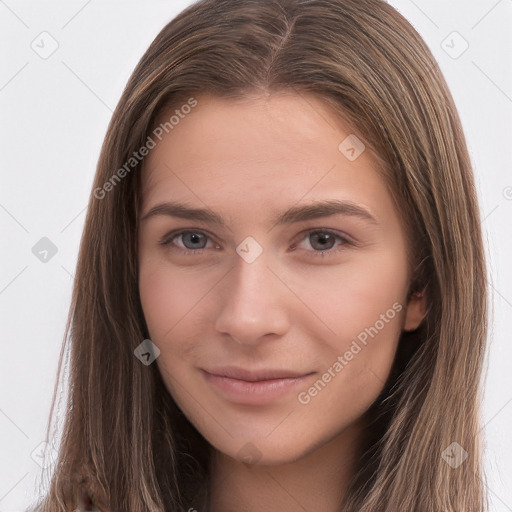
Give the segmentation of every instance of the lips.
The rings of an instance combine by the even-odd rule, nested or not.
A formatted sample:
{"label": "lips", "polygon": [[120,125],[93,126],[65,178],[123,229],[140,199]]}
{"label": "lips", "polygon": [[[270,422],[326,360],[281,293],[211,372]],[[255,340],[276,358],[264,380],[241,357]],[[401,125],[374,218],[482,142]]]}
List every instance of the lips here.
{"label": "lips", "polygon": [[306,376],[314,372],[300,372],[284,369],[249,370],[236,367],[225,367],[215,369],[203,370],[212,375],[251,382],[264,381],[280,379],[294,379]]}
{"label": "lips", "polygon": [[292,390],[297,390],[305,385],[310,376],[317,372],[300,372],[283,369],[250,370],[233,367],[225,367],[201,371],[205,379],[212,387],[219,396],[231,403],[250,405],[264,405],[285,397],[290,394]]}

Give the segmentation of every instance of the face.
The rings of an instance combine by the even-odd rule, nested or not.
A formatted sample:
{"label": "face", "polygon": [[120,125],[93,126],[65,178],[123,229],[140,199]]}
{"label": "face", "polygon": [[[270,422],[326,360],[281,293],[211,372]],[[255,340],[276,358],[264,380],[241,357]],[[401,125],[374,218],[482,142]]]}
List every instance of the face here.
{"label": "face", "polygon": [[299,459],[332,440],[360,419],[381,391],[390,371],[401,331],[417,328],[425,309],[419,301],[405,303],[410,279],[405,231],[370,149],[361,147],[349,129],[317,98],[305,95],[278,95],[231,101],[208,96],[197,96],[197,106],[161,138],[144,162],[142,200],[139,233],[139,294],[152,342],[161,350],[156,363],[171,396],[200,433],[219,451],[234,458],[264,464],[277,464]]}

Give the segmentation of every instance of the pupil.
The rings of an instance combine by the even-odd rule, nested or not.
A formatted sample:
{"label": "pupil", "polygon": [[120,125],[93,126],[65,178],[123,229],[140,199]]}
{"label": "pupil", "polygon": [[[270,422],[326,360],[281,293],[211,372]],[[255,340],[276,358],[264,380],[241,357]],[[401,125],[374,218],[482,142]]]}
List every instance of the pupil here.
{"label": "pupil", "polygon": [[193,245],[201,242],[201,235],[197,233],[190,233],[183,235],[186,237],[190,237],[189,243]]}
{"label": "pupil", "polygon": [[[315,234],[312,236],[316,237],[321,249],[326,249],[327,244],[329,244],[330,240],[332,243],[332,238],[330,234],[328,233],[324,233],[326,234]],[[314,244],[311,245],[314,247]]]}

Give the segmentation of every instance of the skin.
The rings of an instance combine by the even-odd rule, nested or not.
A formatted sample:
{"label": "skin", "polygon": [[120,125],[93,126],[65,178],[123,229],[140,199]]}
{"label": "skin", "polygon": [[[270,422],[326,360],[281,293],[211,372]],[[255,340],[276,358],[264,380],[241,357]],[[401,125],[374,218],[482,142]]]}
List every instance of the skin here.
{"label": "skin", "polygon": [[[369,147],[352,162],[337,147],[351,132],[317,97],[290,93],[237,100],[198,95],[198,106],[158,143],[144,161],[141,217],[157,204],[175,200],[196,208],[209,208],[226,218],[226,227],[164,215],[150,216],[141,221],[139,232],[139,285],[141,302],[152,341],[162,351],[156,362],[169,392],[183,412],[214,448],[210,509],[214,512],[276,510],[337,510],[352,471],[366,412],[382,390],[391,369],[401,331],[416,329],[426,313],[424,297],[406,300],[410,279],[405,231]],[[314,373],[298,388],[266,404],[235,403],[212,386],[199,369],[230,366],[254,369],[277,368]],[[273,219],[288,208],[333,199],[352,201],[371,214],[375,222],[352,215],[338,214],[277,226]],[[297,394],[306,392],[348,350],[358,335],[378,321],[394,305],[402,308],[373,336],[347,364],[307,403],[300,403]],[[264,251],[250,264],[235,250],[250,235]],[[184,236],[167,237],[168,245],[158,244],[164,237],[179,229],[191,229],[205,236],[199,240]],[[324,247],[314,229],[332,232]],[[179,248],[197,251],[184,255]]]}

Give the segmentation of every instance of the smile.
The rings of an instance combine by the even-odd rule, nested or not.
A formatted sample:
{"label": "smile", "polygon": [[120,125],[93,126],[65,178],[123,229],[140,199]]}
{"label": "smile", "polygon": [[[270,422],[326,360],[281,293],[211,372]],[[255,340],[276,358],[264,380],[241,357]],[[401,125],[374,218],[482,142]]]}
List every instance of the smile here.
{"label": "smile", "polygon": [[315,372],[303,373],[297,373],[286,371],[278,371],[272,370],[255,373],[239,369],[230,368],[221,370],[212,370],[213,373],[202,369],[201,371],[206,381],[224,398],[232,402],[241,404],[260,405],[272,402],[283,396],[302,385],[304,385],[304,381]]}

